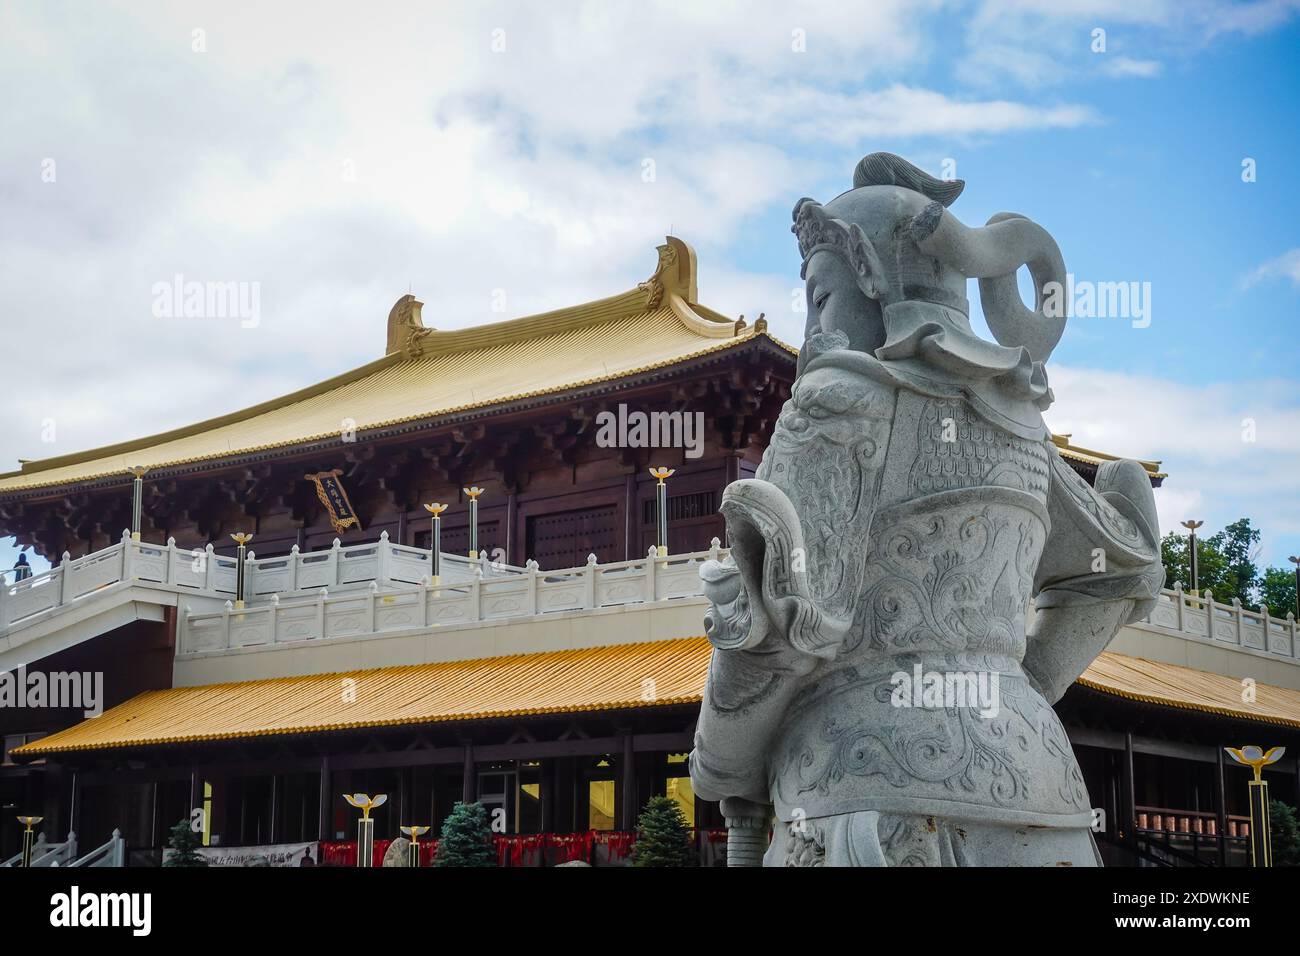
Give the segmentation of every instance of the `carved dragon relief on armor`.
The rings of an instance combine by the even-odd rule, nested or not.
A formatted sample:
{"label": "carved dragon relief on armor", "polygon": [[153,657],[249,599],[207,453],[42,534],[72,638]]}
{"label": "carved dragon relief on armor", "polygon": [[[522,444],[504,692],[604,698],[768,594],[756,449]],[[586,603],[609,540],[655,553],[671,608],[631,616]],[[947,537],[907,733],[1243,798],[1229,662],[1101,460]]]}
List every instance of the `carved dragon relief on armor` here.
{"label": "carved dragon relief on armor", "polygon": [[[982,230],[965,227],[948,210],[963,184],[941,182],[891,154],[873,154],[858,165],[852,189],[826,205],[801,199],[794,215],[808,297],[808,334],[793,389],[755,479],[733,482],[723,495],[731,555],[700,570],[710,607],[704,623],[714,649],[690,764],[697,795],[721,801],[730,826],[747,827],[767,811],[801,826],[779,827],[768,864],[887,865],[901,861],[962,863],[966,835],[986,853],[1012,845],[1059,858],[1093,860],[1087,792],[1067,737],[1051,706],[1124,621],[1142,613],[1161,583],[1154,504],[1145,472],[1134,462],[1109,463],[1091,488],[1060,460],[1040,416],[1052,400],[1045,365],[1066,321],[1044,311],[1050,283],[1064,280],[1064,263],[1051,236],[1022,215],[998,214]],[[994,705],[980,710],[959,699],[899,703],[899,674],[980,677],[996,688]],[[985,315],[997,344],[981,340],[970,328],[964,287],[978,277]],[[1014,273],[1027,264],[1036,289],[1034,309],[1020,302]],[[998,828],[1024,826],[1052,836],[1020,842],[1003,838]],[[734,865],[755,865],[752,837],[736,843]],[[1108,560],[1101,575],[1080,562],[1098,547]],[[1026,626],[1030,598],[1037,598],[1032,628]]]}

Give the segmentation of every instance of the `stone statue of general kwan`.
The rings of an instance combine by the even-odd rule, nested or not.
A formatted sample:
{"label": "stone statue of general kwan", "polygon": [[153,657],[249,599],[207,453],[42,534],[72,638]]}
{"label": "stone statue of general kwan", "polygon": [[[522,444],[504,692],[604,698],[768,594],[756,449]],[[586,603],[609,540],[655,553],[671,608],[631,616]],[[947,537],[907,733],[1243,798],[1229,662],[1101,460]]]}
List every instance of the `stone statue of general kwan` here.
{"label": "stone statue of general kwan", "polygon": [[[875,153],[859,162],[851,189],[825,205],[803,198],[793,210],[809,309],[797,378],[755,479],[732,483],[722,501],[732,555],[701,568],[710,607],[705,623],[714,651],[689,766],[697,794],[720,802],[728,824],[730,865],[1096,865],[1091,804],[1070,743],[1052,707],[1121,626],[1148,614],[1163,582],[1153,494],[1144,468],[1132,460],[1102,464],[1092,488],[1059,456],[1040,415],[1053,401],[1044,366],[1067,321],[1044,303],[1059,302],[1066,272],[1057,244],[1043,228],[1019,214],[998,213],[982,228],[965,227],[948,209],[965,184],[938,180],[893,154]],[[992,709],[940,698],[919,706],[898,706],[898,674],[991,676],[999,698]],[[978,278],[983,312],[996,344],[971,332],[965,285]],[[1036,309],[1024,306],[1015,277],[1027,265],[1036,291]]]}

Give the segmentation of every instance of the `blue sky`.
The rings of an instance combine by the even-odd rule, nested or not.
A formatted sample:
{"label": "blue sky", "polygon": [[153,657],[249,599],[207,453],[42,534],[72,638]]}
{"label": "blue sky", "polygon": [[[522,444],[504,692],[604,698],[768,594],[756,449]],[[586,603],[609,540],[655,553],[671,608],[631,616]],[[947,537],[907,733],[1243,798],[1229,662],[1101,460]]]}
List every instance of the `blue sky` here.
{"label": "blue sky", "polygon": [[[1150,326],[1136,329],[1128,319],[1073,318],[1049,368],[1057,398],[1047,422],[1085,447],[1162,460],[1171,476],[1158,496],[1164,526],[1195,516],[1214,528],[1246,515],[1265,531],[1261,564],[1300,552],[1300,395],[1295,320],[1300,301],[1300,234],[1293,158],[1300,154],[1300,3],[1133,0],[701,4],[603,3],[398,5],[292,4],[8,3],[0,12],[0,186],[0,320],[9,346],[9,427],[0,432],[0,467],[158,431],[286,392],[380,355],[388,307],[410,287],[425,303],[425,320],[443,329],[487,322],[620,292],[650,274],[654,246],[670,228],[697,247],[702,301],[729,314],[766,312],[775,332],[797,343],[803,320],[791,307],[800,269],[788,217],[801,195],[827,200],[848,186],[855,161],[873,150],[895,151],[937,174],[948,159],[968,185],[953,211],[970,225],[1004,209],[1028,214],[1052,232],[1079,280],[1151,283]],[[162,322],[150,314],[151,287],[179,272],[193,279],[260,281],[263,317],[255,329],[232,322]],[[1241,181],[1245,158],[1255,160],[1256,182]],[[57,161],[57,181],[42,180],[44,160]],[[12,542],[0,542],[0,567],[13,561]]]}

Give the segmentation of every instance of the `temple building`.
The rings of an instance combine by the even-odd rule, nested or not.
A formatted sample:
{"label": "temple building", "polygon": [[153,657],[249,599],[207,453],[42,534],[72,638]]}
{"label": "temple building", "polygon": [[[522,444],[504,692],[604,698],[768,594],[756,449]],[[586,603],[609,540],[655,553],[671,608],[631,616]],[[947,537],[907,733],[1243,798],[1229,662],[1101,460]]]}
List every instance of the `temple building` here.
{"label": "temple building", "polygon": [[[385,355],[359,368],[269,402],[151,437],[25,464],[0,478],[0,531],[51,560],[52,570],[0,586],[0,670],[28,690],[39,674],[50,698],[29,707],[0,687],[0,862],[19,852],[18,814],[43,815],[41,860],[62,863],[113,846],[133,865],[158,865],[170,826],[195,818],[208,848],[310,847],[317,863],[352,863],[356,816],[344,793],[387,794],[374,816],[379,849],[406,824],[440,826],[456,801],[480,801],[494,813],[503,863],[625,862],[638,811],[654,793],[674,797],[695,829],[703,863],[721,860],[719,809],[692,795],[686,762],[709,660],[698,566],[728,549],[718,504],[728,483],[754,474],[795,376],[798,350],[769,333],[765,319],[729,318],[699,303],[695,252],[681,239],[667,238],[650,279],[619,295],[553,312],[449,332],[432,327],[414,296],[401,297],[388,315]],[[1248,859],[1247,770],[1225,762],[1223,746],[1286,745],[1290,755],[1266,770],[1275,797],[1295,804],[1300,788],[1300,651],[1296,623],[1170,589],[1147,620],[1126,627],[1057,706],[1099,812],[1097,838],[1108,863],[1163,865],[1241,864]],[[1054,437],[1059,455],[1089,481],[1111,456]],[[87,675],[103,675],[94,705],[52,696]],[[437,549],[428,504],[444,504]],[[1165,480],[1157,462],[1142,462],[1155,486]],[[242,558],[232,535],[253,535]],[[663,486],[650,468],[673,470]]]}

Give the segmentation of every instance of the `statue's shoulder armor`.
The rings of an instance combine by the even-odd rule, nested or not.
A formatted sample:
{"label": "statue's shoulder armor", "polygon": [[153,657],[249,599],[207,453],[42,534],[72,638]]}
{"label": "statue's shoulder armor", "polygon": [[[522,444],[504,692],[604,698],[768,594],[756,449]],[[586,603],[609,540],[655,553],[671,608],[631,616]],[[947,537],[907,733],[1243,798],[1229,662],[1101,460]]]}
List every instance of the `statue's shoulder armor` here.
{"label": "statue's shoulder armor", "polygon": [[882,507],[943,492],[978,487],[1000,487],[1026,492],[1042,503],[1046,502],[1050,483],[1050,452],[1047,442],[1016,437],[979,415],[969,403],[960,398],[928,396],[906,388],[900,390],[890,450],[886,461]]}

